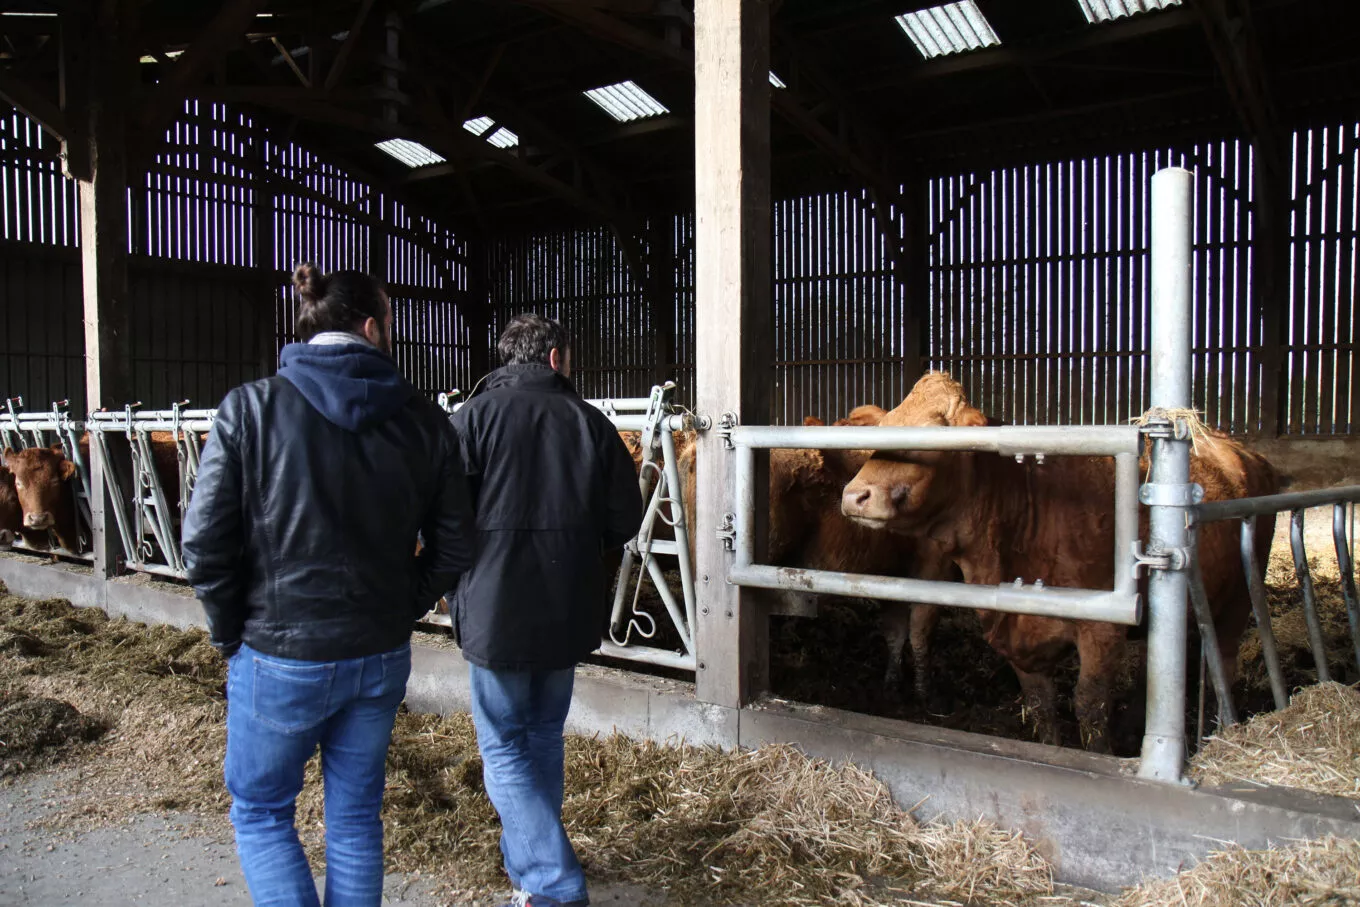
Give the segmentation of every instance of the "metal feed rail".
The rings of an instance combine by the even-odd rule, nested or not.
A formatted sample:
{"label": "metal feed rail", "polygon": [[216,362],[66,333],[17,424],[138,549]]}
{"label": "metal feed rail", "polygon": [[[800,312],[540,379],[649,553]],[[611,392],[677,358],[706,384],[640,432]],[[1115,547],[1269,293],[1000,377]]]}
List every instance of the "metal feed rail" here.
{"label": "metal feed rail", "polygon": [[[675,383],[653,387],[650,397],[613,399],[603,398],[586,400],[607,415],[618,431],[638,431],[642,437],[643,458],[639,473],[639,488],[646,505],[640,533],[626,544],[614,586],[609,634],[596,652],[609,657],[695,672],[698,660],[692,631],[696,624],[696,591],[684,512],[683,487],[673,433],[703,427],[706,423],[687,413],[674,402]],[[684,650],[679,652],[633,643],[631,638],[653,639],[657,630],[655,617],[638,607],[644,579],[650,578]],[[670,557],[677,559],[681,585],[677,595],[657,558]],[[466,402],[458,391],[440,394],[437,403],[448,413],[458,412]],[[674,540],[654,538],[661,523],[673,528]],[[424,622],[450,626],[451,616],[427,615]]]}
{"label": "metal feed rail", "polygon": [[[88,460],[80,447],[80,440],[85,431],[85,423],[72,418],[69,412],[69,401],[56,401],[49,412],[24,413],[22,396],[5,400],[5,411],[0,414],[0,449],[26,449],[34,447],[49,447],[59,443],[66,458],[76,465],[79,480],[73,488],[76,498],[80,551],[73,552],[60,547],[54,533],[50,533],[50,547],[44,552],[89,562],[93,560],[90,551],[90,472]],[[23,550],[32,550],[20,536],[13,543],[13,547]]]}
{"label": "metal feed rail", "polygon": [[[1138,522],[1138,456],[1141,445],[1139,428],[1127,426],[1065,427],[735,427],[721,430],[735,449],[735,510],[732,514],[734,562],[728,573],[728,582],[751,587],[991,610],[1050,617],[1096,620],[1133,625],[1141,621],[1141,606],[1136,584],[1134,551]],[[1115,572],[1113,590],[1046,588],[1041,581],[1027,587],[1020,581],[989,587],[944,581],[930,581],[754,564],[755,450],[789,448],[939,451],[984,451],[1017,457],[1054,455],[1115,456],[1116,462],[1114,556]]]}
{"label": "metal feed rail", "polygon": [[[1286,708],[1289,698],[1279,659],[1269,608],[1260,574],[1255,534],[1257,517],[1291,513],[1290,540],[1296,576],[1300,584],[1309,642],[1316,666],[1318,683],[1331,679],[1322,628],[1304,542],[1304,511],[1310,507],[1333,506],[1333,538],[1356,663],[1360,668],[1360,601],[1357,597],[1352,554],[1354,505],[1360,501],[1360,486],[1343,486],[1332,488],[1197,504],[1191,510],[1194,525],[1240,519],[1240,547],[1242,563],[1248,581],[1249,593],[1276,709]],[[1195,569],[1191,578],[1191,594],[1202,638],[1206,639],[1205,652],[1220,706],[1220,723],[1227,725],[1236,722],[1236,713],[1212,630],[1212,620],[1202,578]],[[1348,532],[1346,506],[1350,505],[1352,529]]]}
{"label": "metal feed rail", "polygon": [[[104,463],[112,462],[109,438],[118,434],[124,435],[129,446],[134,494],[124,494],[116,470],[104,469],[105,485],[122,542],[125,564],[129,569],[181,579],[186,579],[179,528],[190,500],[201,457],[199,434],[210,431],[217,410],[188,410],[186,400],[165,411],[140,411],[132,404],[120,412],[101,411],[90,414],[86,425]],[[172,496],[164,486],[155,465],[152,432],[171,433],[176,446],[178,487]],[[154,561],[158,550],[163,562]]]}

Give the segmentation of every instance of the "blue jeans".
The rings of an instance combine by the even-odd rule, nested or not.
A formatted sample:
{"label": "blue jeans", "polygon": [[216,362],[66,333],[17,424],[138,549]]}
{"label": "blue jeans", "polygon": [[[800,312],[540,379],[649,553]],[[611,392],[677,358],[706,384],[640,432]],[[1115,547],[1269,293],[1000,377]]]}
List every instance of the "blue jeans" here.
{"label": "blue jeans", "polygon": [[588,899],[585,877],[561,821],[564,780],[564,728],[573,689],[574,669],[535,672],[489,670],[470,664],[472,711],[483,764],[485,788],[502,821],[501,848],[508,876],[516,889],[568,903]]}
{"label": "blue jeans", "polygon": [[228,674],[227,743],[224,776],[232,801],[230,814],[243,873],[255,905],[319,906],[316,885],[294,826],[295,800],[303,785],[305,765],[320,744],[325,796],[326,861],[325,904],[329,907],[380,905],[383,880],[383,831],[380,814],[385,783],[385,763],[397,709],[403,699],[411,665],[409,644],[384,654],[332,662],[311,662],[267,656],[244,645],[231,660]]}

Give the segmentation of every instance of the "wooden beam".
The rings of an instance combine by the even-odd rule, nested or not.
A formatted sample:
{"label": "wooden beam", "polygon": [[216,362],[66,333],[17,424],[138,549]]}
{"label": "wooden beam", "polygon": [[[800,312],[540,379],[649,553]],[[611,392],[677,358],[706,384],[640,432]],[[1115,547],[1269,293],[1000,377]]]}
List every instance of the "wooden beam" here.
{"label": "wooden beam", "polygon": [[17,108],[27,116],[35,121],[53,136],[63,141],[72,137],[71,127],[66,116],[56,101],[50,99],[27,82],[6,70],[0,70],[0,98]]}
{"label": "wooden beam", "polygon": [[476,83],[467,93],[461,112],[460,122],[470,119],[474,109],[481,99],[507,47],[504,42],[495,46]]}
{"label": "wooden beam", "polygon": [[163,81],[157,85],[134,118],[135,129],[142,135],[139,144],[151,148],[157,147],[164,139],[165,130],[180,111],[190,88],[204,79],[228,53],[243,40],[247,28],[269,0],[227,0],[202,32],[177,60]]}
{"label": "wooden beam", "polygon": [[327,74],[322,88],[327,94],[333,89],[343,75],[345,68],[354,49],[358,42],[364,24],[367,19],[375,0],[361,0],[360,6],[350,27],[348,33]]}
{"label": "wooden beam", "polygon": [[312,85],[311,81],[307,74],[303,72],[296,60],[287,48],[279,41],[277,37],[271,37],[270,40],[273,45],[279,52],[282,58],[292,71],[302,85],[306,88],[310,89]]}
{"label": "wooden beam", "polygon": [[270,170],[265,132],[257,126],[252,136],[249,152],[253,166],[251,177],[255,203],[253,207],[255,272],[258,280],[258,294],[256,298],[258,375],[262,378],[275,374],[278,358],[278,326],[276,322],[280,290],[279,270],[275,260],[277,251],[275,225],[277,205],[276,184],[267,177]]}
{"label": "wooden beam", "polygon": [[[772,313],[770,157],[769,0],[697,0],[695,11],[695,119],[697,228],[696,237],[696,409],[716,422],[726,413],[749,425],[767,423],[770,417]],[[733,557],[716,534],[724,514],[733,512],[732,455],[716,430],[698,436],[695,542],[699,583],[697,699],[733,708],[745,705],[768,686],[768,616],[757,595],[725,582]],[[753,533],[760,552],[768,533],[768,458],[757,457]]]}

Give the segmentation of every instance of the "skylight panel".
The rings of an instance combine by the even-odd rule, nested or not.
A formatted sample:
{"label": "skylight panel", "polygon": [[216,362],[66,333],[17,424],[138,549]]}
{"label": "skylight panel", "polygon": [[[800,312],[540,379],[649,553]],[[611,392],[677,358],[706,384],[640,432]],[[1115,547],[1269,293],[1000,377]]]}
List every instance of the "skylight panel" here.
{"label": "skylight panel", "polygon": [[446,159],[420,143],[404,139],[394,138],[378,143],[374,146],[412,169],[444,162]]}
{"label": "skylight panel", "polygon": [[788,86],[771,70],[769,73],[769,81],[772,86],[778,89],[784,89]]}
{"label": "skylight panel", "polygon": [[496,148],[507,149],[518,145],[519,139],[517,135],[504,127],[500,127],[486,140]]}
{"label": "skylight panel", "polygon": [[1000,44],[1000,40],[973,0],[962,0],[896,16],[897,22],[925,59],[970,51]]}
{"label": "skylight panel", "polygon": [[487,116],[483,116],[465,121],[462,125],[464,129],[479,137],[485,134],[494,124],[494,120]]}
{"label": "skylight panel", "polygon": [[626,122],[666,114],[670,112],[666,107],[630,80],[586,91],[584,94],[617,121]]}
{"label": "skylight panel", "polygon": [[1165,9],[1169,7],[1181,5],[1181,0],[1077,0],[1089,23],[1096,24],[1142,13]]}

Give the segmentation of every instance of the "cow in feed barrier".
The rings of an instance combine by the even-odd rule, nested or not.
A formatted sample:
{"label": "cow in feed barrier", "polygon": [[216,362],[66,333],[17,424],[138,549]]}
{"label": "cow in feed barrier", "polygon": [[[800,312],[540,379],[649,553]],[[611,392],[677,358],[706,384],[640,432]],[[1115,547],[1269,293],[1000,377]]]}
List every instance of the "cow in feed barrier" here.
{"label": "cow in feed barrier", "polygon": [[[843,490],[842,512],[868,530],[938,543],[969,584],[995,585],[1018,578],[1051,586],[1108,589],[1113,583],[1114,465],[1109,457],[1058,457],[1041,465],[987,453],[882,451],[870,458]],[[1042,742],[1059,743],[1054,672],[1064,655],[1075,646],[1080,664],[1073,705],[1085,748],[1108,753],[1111,688],[1123,659],[1128,627],[1107,623],[980,611],[979,617],[987,642],[1012,665],[1022,686],[1026,713]],[[1229,681],[1235,673],[1239,643],[1250,613],[1249,587],[1240,562],[1237,525],[1229,521],[1200,527],[1198,556]],[[1223,435],[1209,431],[1197,441],[1191,459],[1191,481],[1203,487],[1206,501],[1271,494],[1278,490],[1278,478],[1270,463]],[[984,426],[989,420],[968,402],[963,387],[944,373],[929,373],[919,381],[904,401],[881,420],[884,426]],[[1257,549],[1262,569],[1268,561],[1274,519],[1257,520]],[[1146,538],[1146,513],[1141,532]]]}
{"label": "cow in feed barrier", "polygon": [[[841,490],[869,458],[872,451],[800,449],[775,449],[770,452],[770,509],[767,563],[777,566],[926,579],[952,579],[958,574],[932,542],[877,532],[846,518],[841,512]],[[909,639],[913,655],[913,687],[919,702],[933,711],[943,710],[932,681],[930,640],[939,616],[938,607],[882,601],[879,621],[889,651],[884,683],[889,697],[897,697],[901,687],[904,645]],[[694,492],[694,457],[692,449],[681,460],[688,523],[693,524]],[[860,406],[832,425],[875,425],[885,414],[876,406]],[[791,613],[809,613],[812,593],[761,592],[783,601]],[[824,425],[821,420],[808,416],[804,425]]]}

